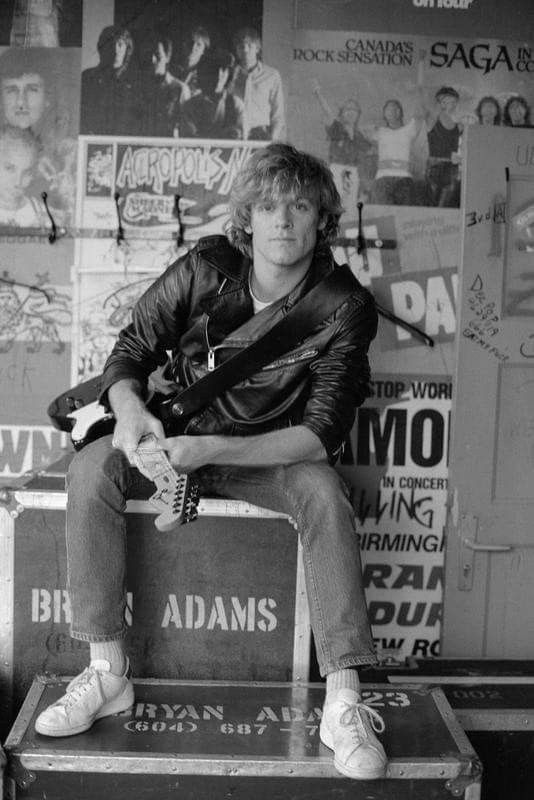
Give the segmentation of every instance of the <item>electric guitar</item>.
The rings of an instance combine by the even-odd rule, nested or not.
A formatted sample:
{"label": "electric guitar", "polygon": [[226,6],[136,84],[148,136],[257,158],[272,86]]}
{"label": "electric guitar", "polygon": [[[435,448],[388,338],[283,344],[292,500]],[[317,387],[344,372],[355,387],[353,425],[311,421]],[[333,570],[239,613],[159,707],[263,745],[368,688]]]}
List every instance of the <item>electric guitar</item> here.
{"label": "electric guitar", "polygon": [[[155,484],[156,490],[149,500],[159,513],[154,522],[159,531],[169,531],[196,518],[199,495],[199,488],[193,476],[185,473],[177,473],[170,463],[164,451],[157,446],[155,436],[147,435],[140,442],[134,456],[137,468]],[[91,441],[112,432],[115,421],[114,415],[98,402],[101,380],[99,376],[78,385],[54,399],[46,410],[55,427],[70,434],[74,449],[78,451]],[[180,427],[170,408],[173,399],[161,393],[153,393],[146,405],[153,414],[162,420],[167,435],[178,434]]]}
{"label": "electric guitar", "polygon": [[[53,400],[48,407],[47,413],[54,427],[70,434],[74,449],[78,451],[90,442],[113,431],[115,420],[114,414],[98,402],[102,379],[100,375],[79,384],[63,393]],[[152,392],[146,402],[147,408],[162,422],[166,435],[177,435],[183,431],[188,418],[178,418],[173,412],[174,395],[167,395],[160,392]]]}

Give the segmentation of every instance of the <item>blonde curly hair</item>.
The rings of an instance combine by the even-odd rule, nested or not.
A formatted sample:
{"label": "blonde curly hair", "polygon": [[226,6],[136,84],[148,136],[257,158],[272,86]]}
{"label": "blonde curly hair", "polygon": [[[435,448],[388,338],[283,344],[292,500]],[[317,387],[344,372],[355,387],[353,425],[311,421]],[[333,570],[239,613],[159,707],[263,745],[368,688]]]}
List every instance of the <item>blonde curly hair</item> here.
{"label": "blonde curly hair", "polygon": [[330,170],[324,161],[307,153],[300,151],[288,144],[274,143],[254,151],[234,180],[229,199],[229,219],[226,225],[225,232],[230,243],[246,255],[252,256],[252,236],[247,230],[250,226],[252,207],[261,201],[274,199],[284,195],[293,194],[313,200],[317,205],[320,220],[325,222],[324,227],[318,231],[317,245],[332,244],[338,233],[339,219],[343,210],[340,198]]}

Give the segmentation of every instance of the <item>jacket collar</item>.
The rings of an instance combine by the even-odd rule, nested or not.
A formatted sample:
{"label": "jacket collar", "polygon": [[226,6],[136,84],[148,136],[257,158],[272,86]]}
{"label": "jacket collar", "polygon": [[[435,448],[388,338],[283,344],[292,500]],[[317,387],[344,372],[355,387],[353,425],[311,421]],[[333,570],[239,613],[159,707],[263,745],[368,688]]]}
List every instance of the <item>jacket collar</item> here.
{"label": "jacket collar", "polygon": [[[231,245],[225,236],[211,236],[200,241],[198,248],[204,261],[211,267],[220,272],[228,279],[239,284],[248,285],[248,277],[252,259],[242,253]],[[333,269],[334,265],[333,257],[329,247],[323,244],[318,244],[314,253],[310,268],[303,283],[289,294],[286,302],[290,307],[304,293],[308,291],[324,276]],[[226,291],[232,291],[236,289],[236,285],[229,285]]]}
{"label": "jacket collar", "polygon": [[316,248],[308,271],[304,280],[287,295],[283,308],[285,313],[303,296],[317,283],[334,268],[335,264],[329,246],[320,243]]}
{"label": "jacket collar", "polygon": [[[232,246],[225,236],[215,236],[211,237],[206,237],[198,244],[198,250],[202,257],[203,261],[232,281],[242,284],[247,282],[251,259]],[[237,287],[233,286],[228,289],[233,290]]]}
{"label": "jacket collar", "polygon": [[[219,288],[218,292],[204,297],[201,303],[202,310],[209,316],[210,341],[217,343],[221,341],[231,332],[237,329],[253,316],[253,306],[248,287],[248,276],[251,263],[251,259],[232,247],[225,237],[218,236],[203,240],[198,247],[204,262],[227,278]],[[316,249],[308,272],[304,280],[280,302],[281,313],[285,315],[291,307],[334,267],[334,261],[329,246],[319,245]]]}

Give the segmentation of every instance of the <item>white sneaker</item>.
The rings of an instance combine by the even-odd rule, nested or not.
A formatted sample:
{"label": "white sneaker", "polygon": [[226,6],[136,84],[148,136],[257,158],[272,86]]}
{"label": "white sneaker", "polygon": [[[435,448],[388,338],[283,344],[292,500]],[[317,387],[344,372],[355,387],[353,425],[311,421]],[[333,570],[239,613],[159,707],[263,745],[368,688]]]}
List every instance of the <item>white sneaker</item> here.
{"label": "white sneaker", "polygon": [[347,777],[359,779],[374,779],[384,777],[386,772],[387,760],[383,747],[374,733],[382,733],[386,727],[382,718],[376,710],[361,702],[361,696],[353,689],[339,689],[324,707],[320,727],[320,739],[326,746],[334,751],[334,764],[337,770]]}
{"label": "white sneaker", "polygon": [[74,735],[88,730],[96,719],[121,712],[129,708],[134,702],[133,684],[130,678],[129,662],[127,658],[124,676],[116,676],[109,672],[109,661],[95,661],[67,685],[66,692],[61,698],[42,712],[35,721],[35,731],[46,736],[60,737]]}

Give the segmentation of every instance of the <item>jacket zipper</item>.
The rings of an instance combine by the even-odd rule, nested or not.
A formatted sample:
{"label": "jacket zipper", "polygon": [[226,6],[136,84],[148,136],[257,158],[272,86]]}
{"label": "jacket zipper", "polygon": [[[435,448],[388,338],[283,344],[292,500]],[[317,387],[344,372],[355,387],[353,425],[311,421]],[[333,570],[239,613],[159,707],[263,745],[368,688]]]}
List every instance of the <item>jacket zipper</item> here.
{"label": "jacket zipper", "polygon": [[[224,345],[219,345],[212,347],[210,345],[208,332],[209,316],[207,314],[205,325],[205,335],[207,347],[207,368],[208,372],[213,371],[216,367],[215,351],[220,347]],[[221,294],[225,285],[227,281],[227,278],[225,278],[221,284],[217,293],[219,295]]]}

